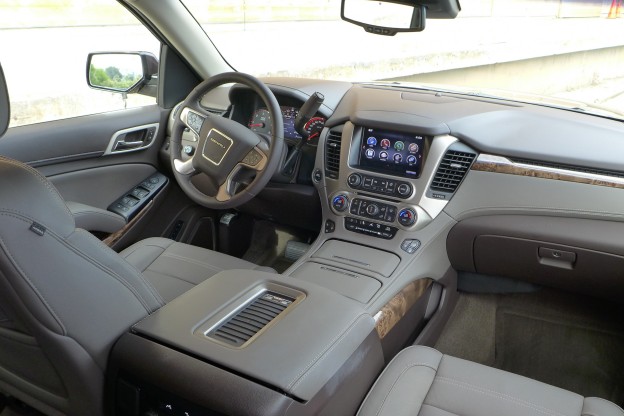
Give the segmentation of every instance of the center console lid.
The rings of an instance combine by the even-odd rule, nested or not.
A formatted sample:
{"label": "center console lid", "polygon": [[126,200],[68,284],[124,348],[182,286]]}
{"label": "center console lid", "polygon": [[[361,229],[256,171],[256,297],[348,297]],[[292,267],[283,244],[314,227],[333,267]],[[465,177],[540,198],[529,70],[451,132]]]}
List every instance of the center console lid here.
{"label": "center console lid", "polygon": [[173,301],[135,325],[131,331],[137,335],[271,388],[303,402],[310,400],[316,395],[364,342],[374,329],[374,320],[358,303],[312,283],[275,274],[244,270],[232,270],[219,273]]}

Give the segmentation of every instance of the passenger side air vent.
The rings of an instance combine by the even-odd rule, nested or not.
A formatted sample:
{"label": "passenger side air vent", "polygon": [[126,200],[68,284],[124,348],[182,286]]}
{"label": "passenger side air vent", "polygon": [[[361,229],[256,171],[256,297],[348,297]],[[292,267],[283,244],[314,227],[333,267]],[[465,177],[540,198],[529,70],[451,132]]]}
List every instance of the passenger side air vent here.
{"label": "passenger side air vent", "polygon": [[341,145],[342,133],[338,131],[330,131],[327,137],[325,147],[325,163],[326,177],[334,179],[338,179],[340,166],[340,159]]}
{"label": "passenger side air vent", "polygon": [[241,347],[264,328],[279,315],[289,306],[293,303],[294,299],[274,292],[265,292],[241,310],[211,331],[206,336],[237,347]]}
{"label": "passenger side air vent", "polygon": [[476,153],[454,150],[448,150],[439,165],[431,184],[430,189],[432,191],[451,193],[455,192],[476,157]]}

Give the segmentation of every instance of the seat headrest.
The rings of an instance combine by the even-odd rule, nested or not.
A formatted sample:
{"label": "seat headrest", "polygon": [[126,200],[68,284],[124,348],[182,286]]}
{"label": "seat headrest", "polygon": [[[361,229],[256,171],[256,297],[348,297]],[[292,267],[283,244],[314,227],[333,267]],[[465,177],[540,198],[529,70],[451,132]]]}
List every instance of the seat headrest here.
{"label": "seat headrest", "polygon": [[64,201],[56,189],[43,175],[33,168],[19,161],[0,156],[0,213],[18,216],[33,222],[34,232],[44,232],[49,229],[65,238],[75,230],[75,223],[74,218]]}
{"label": "seat headrest", "polygon": [[0,64],[0,138],[3,135],[8,127],[10,116],[9,96],[3,71]]}

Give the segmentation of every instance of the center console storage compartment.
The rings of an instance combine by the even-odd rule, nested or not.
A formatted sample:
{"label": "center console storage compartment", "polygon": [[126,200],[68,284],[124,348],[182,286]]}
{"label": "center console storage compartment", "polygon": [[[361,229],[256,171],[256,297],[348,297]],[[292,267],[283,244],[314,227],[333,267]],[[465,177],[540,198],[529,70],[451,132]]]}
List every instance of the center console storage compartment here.
{"label": "center console storage compartment", "polygon": [[358,303],[339,294],[301,279],[288,278],[279,275],[247,270],[232,270],[219,273],[173,301],[135,325],[131,332],[123,335],[113,349],[110,361],[108,388],[108,401],[111,414],[122,416],[187,414],[221,415],[353,415],[383,366],[383,354],[373,318]]}
{"label": "center console storage compartment", "polygon": [[302,264],[296,271],[291,274],[294,277],[306,280],[327,288],[331,289],[345,296],[363,303],[367,303],[375,294],[381,288],[382,284],[377,279],[335,267],[309,261]]}
{"label": "center console storage compartment", "polygon": [[360,245],[337,240],[327,240],[312,256],[312,258],[324,259],[350,266],[350,268],[360,269],[366,272],[373,272],[385,277],[389,277],[396,268],[400,262],[400,258],[396,255],[392,253]]}

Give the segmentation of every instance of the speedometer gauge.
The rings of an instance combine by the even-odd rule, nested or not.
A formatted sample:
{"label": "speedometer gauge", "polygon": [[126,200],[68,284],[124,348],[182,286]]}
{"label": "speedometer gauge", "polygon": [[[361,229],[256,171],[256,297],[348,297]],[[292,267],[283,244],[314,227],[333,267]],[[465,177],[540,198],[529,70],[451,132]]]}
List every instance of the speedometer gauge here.
{"label": "speedometer gauge", "polygon": [[269,111],[265,108],[260,108],[254,112],[247,126],[254,132],[259,133],[271,134],[271,116]]}
{"label": "speedometer gauge", "polygon": [[304,129],[307,133],[308,137],[307,141],[311,141],[317,139],[321,132],[325,124],[325,118],[321,117],[313,117],[305,124]]}

